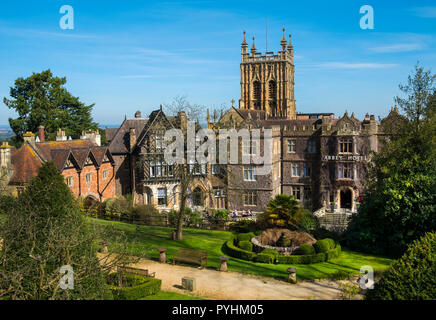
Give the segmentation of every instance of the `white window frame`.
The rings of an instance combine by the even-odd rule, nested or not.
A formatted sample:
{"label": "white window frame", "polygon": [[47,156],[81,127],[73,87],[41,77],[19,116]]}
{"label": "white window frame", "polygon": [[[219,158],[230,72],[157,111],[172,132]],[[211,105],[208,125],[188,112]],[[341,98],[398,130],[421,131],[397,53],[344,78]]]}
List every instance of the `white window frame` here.
{"label": "white window frame", "polygon": [[243,171],[243,175],[244,181],[256,181],[256,167],[254,166],[248,165],[250,166],[244,166]]}

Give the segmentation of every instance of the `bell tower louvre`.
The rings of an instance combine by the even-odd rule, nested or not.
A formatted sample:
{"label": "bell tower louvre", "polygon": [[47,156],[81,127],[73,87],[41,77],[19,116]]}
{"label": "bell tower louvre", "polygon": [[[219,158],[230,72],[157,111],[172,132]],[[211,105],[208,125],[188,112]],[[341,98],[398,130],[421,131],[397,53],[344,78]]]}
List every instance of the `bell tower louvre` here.
{"label": "bell tower louvre", "polygon": [[291,40],[291,36],[289,33],[289,44],[285,38],[285,28],[283,28],[283,36],[281,42],[281,50],[276,53],[272,52],[266,52],[264,56],[256,50],[254,38],[250,53],[248,53],[248,45],[246,41],[246,32],[244,31],[243,41],[241,45],[241,62],[240,66],[241,74],[241,97],[239,105],[240,109],[249,110],[261,110],[265,111],[265,115],[270,118],[296,119],[296,103],[294,95],[294,77],[293,48]]}

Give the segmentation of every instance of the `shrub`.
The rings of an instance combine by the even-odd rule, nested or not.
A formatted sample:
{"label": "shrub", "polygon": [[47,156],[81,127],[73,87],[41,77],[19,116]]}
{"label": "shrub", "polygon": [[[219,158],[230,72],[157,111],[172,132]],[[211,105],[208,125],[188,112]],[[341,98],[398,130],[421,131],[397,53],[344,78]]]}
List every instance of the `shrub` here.
{"label": "shrub", "polygon": [[348,278],[352,275],[351,273],[344,270],[339,270],[337,271],[331,275],[331,278],[337,280],[344,280]]}
{"label": "shrub", "polygon": [[247,233],[242,233],[237,235],[237,239],[239,242],[242,241],[250,241],[254,236],[255,238],[255,234],[251,232]]}
{"label": "shrub", "polygon": [[315,249],[312,245],[308,244],[303,244],[296,250],[295,255],[312,255],[316,253]]}
{"label": "shrub", "polygon": [[308,210],[304,210],[302,214],[302,217],[299,222],[299,228],[306,232],[309,232],[316,229],[317,223],[317,219],[313,214],[312,212]]}
{"label": "shrub", "polygon": [[241,233],[258,232],[257,229],[257,224],[255,221],[251,220],[241,220],[232,224],[232,230],[236,232]]}
{"label": "shrub", "polygon": [[165,215],[161,214],[153,205],[139,205],[141,206],[134,207],[132,211],[132,214],[134,218],[135,219],[139,222],[148,225],[165,225],[166,218]]}
{"label": "shrub", "polygon": [[252,251],[253,247],[252,243],[250,241],[242,240],[244,241],[239,241],[238,245],[240,249],[247,251]]}
{"label": "shrub", "polygon": [[282,233],[280,237],[277,242],[277,246],[282,247],[289,247],[291,244],[291,240],[286,237],[285,233]]}
{"label": "shrub", "polygon": [[277,250],[273,249],[272,249],[266,248],[268,249],[265,249],[260,253],[264,254],[268,254],[273,256],[275,261],[279,256],[279,252]]}
{"label": "shrub", "polygon": [[243,250],[239,248],[234,245],[234,238],[230,240],[226,241],[224,245],[224,249],[228,255],[237,258],[244,260],[253,261],[256,257],[256,253],[248,251]]}
{"label": "shrub", "polygon": [[119,273],[113,273],[108,276],[109,287],[115,300],[137,300],[144,297],[156,294],[161,290],[161,280],[137,275],[127,274],[122,274],[122,284],[127,286],[120,286],[120,283],[118,283],[119,278]]}
{"label": "shrub", "polygon": [[324,238],[326,239],[323,239],[327,241],[329,245],[329,249],[334,249],[336,244],[334,240],[330,238]]}
{"label": "shrub", "polygon": [[274,262],[275,260],[275,259],[274,255],[265,253],[261,252],[263,253],[258,254],[256,260],[258,262],[263,263],[267,263],[269,264]]}
{"label": "shrub", "polygon": [[319,240],[313,245],[314,249],[315,247],[316,253],[324,253],[330,250],[330,244],[328,240],[326,239],[322,239],[324,240]]}
{"label": "shrub", "polygon": [[373,290],[367,290],[366,299],[371,300],[436,300],[436,232],[428,233],[427,234],[411,243],[403,256],[392,265],[382,276],[380,281],[376,283]]}

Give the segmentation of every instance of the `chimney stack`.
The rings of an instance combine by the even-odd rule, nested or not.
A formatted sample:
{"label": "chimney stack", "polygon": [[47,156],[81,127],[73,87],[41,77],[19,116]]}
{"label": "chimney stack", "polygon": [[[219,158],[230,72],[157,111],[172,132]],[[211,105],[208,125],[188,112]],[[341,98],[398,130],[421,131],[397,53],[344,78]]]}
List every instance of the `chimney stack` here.
{"label": "chimney stack", "polygon": [[40,125],[38,128],[38,134],[39,140],[40,142],[44,142],[45,140],[45,130],[44,126]]}
{"label": "chimney stack", "polygon": [[56,141],[66,141],[67,139],[67,135],[66,137],[65,131],[63,131],[59,128],[57,132]]}
{"label": "chimney stack", "polygon": [[35,134],[29,131],[23,134],[23,136],[24,142],[32,146],[33,147],[35,147]]}
{"label": "chimney stack", "polygon": [[137,110],[139,111],[136,111],[135,116],[135,118],[141,118],[141,111]]}
{"label": "chimney stack", "polygon": [[3,142],[3,143],[0,147],[0,168],[9,168],[11,165],[11,146],[9,146],[8,142]]}

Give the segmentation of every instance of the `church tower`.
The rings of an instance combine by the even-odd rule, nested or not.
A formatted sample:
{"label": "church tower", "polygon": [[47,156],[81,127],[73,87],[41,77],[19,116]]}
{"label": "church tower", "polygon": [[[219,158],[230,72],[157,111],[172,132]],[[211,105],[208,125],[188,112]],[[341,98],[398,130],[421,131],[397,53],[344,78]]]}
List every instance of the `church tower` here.
{"label": "church tower", "polygon": [[241,98],[239,104],[240,109],[264,110],[269,118],[277,118],[296,119],[296,103],[294,95],[294,75],[293,48],[290,33],[288,44],[285,38],[285,30],[283,27],[283,36],[281,42],[281,50],[276,53],[272,52],[266,52],[264,56],[256,51],[254,39],[250,53],[248,53],[248,45],[246,41],[246,34],[244,30],[243,41],[241,45],[241,62],[240,66],[241,74]]}

